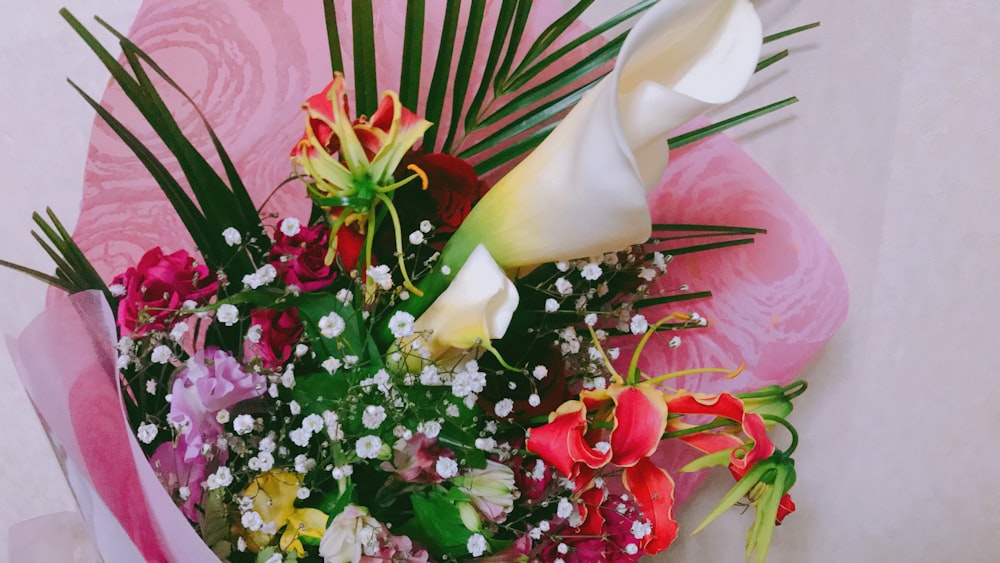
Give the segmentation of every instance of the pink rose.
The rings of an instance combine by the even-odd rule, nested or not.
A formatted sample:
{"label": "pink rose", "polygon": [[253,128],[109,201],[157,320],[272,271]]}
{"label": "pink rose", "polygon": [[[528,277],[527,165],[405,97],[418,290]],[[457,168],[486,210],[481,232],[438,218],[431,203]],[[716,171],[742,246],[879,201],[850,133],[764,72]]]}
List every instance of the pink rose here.
{"label": "pink rose", "polygon": [[[294,285],[304,292],[316,291],[330,285],[336,276],[336,268],[325,263],[328,247],[330,230],[324,223],[313,227],[301,227],[298,233],[293,236],[286,235],[279,230],[276,234],[269,256],[270,262],[278,272],[278,277],[287,285]],[[345,242],[339,239],[338,243]]]}
{"label": "pink rose", "polygon": [[278,368],[290,359],[303,334],[303,327],[296,309],[289,308],[282,311],[270,309],[256,309],[251,314],[251,325],[261,326],[261,336],[258,342],[254,343],[247,339],[245,348],[245,359],[256,357],[260,359],[264,368],[269,369]]}
{"label": "pink rose", "polygon": [[115,277],[111,284],[123,286],[125,294],[119,302],[117,322],[123,333],[140,335],[153,330],[163,330],[185,301],[194,301],[200,305],[205,303],[216,293],[218,286],[215,276],[205,265],[197,265],[184,249],[165,256],[160,248],[156,247],[147,252],[135,267]]}
{"label": "pink rose", "polygon": [[443,480],[435,469],[435,464],[440,457],[453,455],[450,449],[439,446],[436,440],[429,438],[422,433],[418,433],[408,440],[400,439],[394,444],[392,462],[383,462],[381,466],[383,471],[397,473],[404,481],[413,482],[439,483]]}

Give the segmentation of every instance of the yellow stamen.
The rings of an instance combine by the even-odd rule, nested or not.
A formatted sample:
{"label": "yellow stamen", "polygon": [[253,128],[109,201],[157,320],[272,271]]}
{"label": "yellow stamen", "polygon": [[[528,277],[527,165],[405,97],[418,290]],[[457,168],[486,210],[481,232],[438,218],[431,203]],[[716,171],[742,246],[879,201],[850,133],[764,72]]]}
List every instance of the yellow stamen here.
{"label": "yellow stamen", "polygon": [[736,376],[743,370],[745,363],[742,363],[741,366],[734,371],[729,369],[721,368],[699,368],[672,372],[646,380],[647,383],[656,384],[671,379],[687,375],[703,373],[724,373],[729,374],[725,377],[729,379]]}
{"label": "yellow stamen", "polygon": [[605,366],[612,376],[613,381],[616,379],[620,381],[621,377],[616,371],[598,339],[595,331],[592,326],[588,325],[588,329],[595,347],[602,359]]}

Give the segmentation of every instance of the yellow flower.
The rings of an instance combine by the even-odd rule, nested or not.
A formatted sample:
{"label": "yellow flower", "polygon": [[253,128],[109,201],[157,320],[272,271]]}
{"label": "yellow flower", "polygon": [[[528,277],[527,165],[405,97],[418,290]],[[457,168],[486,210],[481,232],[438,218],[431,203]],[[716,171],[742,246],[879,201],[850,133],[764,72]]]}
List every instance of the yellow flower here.
{"label": "yellow flower", "polygon": [[274,535],[283,528],[278,547],[285,551],[294,550],[301,558],[306,554],[299,538],[302,536],[320,539],[324,533],[328,516],[321,511],[313,508],[298,508],[294,506],[297,492],[302,486],[301,475],[283,470],[273,470],[260,475],[248,486],[242,495],[253,499],[253,510],[259,514],[265,525],[259,530],[255,531],[246,530],[244,536],[251,550],[256,551],[272,542]]}

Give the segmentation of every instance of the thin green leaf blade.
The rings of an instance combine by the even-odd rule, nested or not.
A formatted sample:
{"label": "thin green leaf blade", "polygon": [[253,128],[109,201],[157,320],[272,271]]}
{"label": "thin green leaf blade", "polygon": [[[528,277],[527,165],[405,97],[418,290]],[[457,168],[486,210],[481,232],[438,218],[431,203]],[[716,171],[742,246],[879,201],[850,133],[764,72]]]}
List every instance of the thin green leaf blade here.
{"label": "thin green leaf blade", "polygon": [[765,44],[805,31],[816,28],[820,26],[820,22],[815,22],[792,28],[763,37],[763,43]]}
{"label": "thin green leaf blade", "polygon": [[412,111],[416,111],[418,106],[421,74],[424,28],[425,6],[425,0],[407,0],[401,66],[400,89],[399,95],[402,105]]}
{"label": "thin green leaf blade", "polygon": [[531,45],[519,64],[512,73],[512,77],[515,78],[557,40],[571,25],[577,21],[582,13],[593,4],[594,0],[580,0],[545,29]]}
{"label": "thin green leaf blade", "polygon": [[670,149],[675,149],[713,135],[767,114],[776,111],[799,101],[797,97],[791,97],[750,111],[702,128],[670,138],[667,142]]}
{"label": "thin green leaf blade", "polygon": [[456,38],[461,4],[460,0],[448,0],[446,5],[441,37],[425,111],[425,118],[434,124],[425,133],[422,149],[426,152],[435,152],[436,140],[441,118],[443,114],[444,98],[449,86],[449,81],[454,43]]}
{"label": "thin green leaf blade", "polygon": [[462,120],[461,114],[464,106],[478,47],[486,4],[485,0],[472,0],[466,24],[466,30],[453,83],[452,96],[452,107],[447,136],[443,145],[442,152],[450,152],[458,127]]}
{"label": "thin green leaf blade", "polygon": [[335,7],[335,0],[323,0],[324,13],[331,64],[331,75],[336,72],[344,72],[344,67]]}
{"label": "thin green leaf blade", "polygon": [[352,0],[352,36],[354,47],[354,78],[357,114],[371,116],[378,107],[378,94],[376,72],[376,58],[374,42],[374,24],[372,0]]}

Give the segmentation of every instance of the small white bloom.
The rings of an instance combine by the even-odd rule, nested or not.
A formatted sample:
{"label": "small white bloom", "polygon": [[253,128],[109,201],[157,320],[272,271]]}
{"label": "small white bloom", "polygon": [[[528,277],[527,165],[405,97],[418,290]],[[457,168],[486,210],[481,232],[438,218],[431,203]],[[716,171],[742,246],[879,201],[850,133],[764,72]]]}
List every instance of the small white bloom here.
{"label": "small white bloom", "polygon": [[395,338],[403,338],[412,335],[414,331],[414,327],[415,317],[410,313],[403,311],[398,311],[392,315],[389,321],[389,329]]}
{"label": "small white bloom", "polygon": [[241,519],[241,523],[243,527],[250,531],[259,531],[263,526],[264,522],[260,514],[255,511],[249,511],[244,513]]}
{"label": "small white bloom", "polygon": [[236,417],[233,421],[233,427],[237,435],[244,435],[249,433],[253,430],[254,424],[254,420],[252,416],[248,414],[243,414]]}
{"label": "small white bloom", "polygon": [[428,386],[435,386],[443,384],[438,368],[432,364],[428,364],[422,369],[419,380],[421,384]]}
{"label": "small white bloom", "polygon": [[409,234],[408,239],[410,243],[414,245],[418,245],[422,244],[425,240],[424,233],[418,230]]}
{"label": "small white bloom", "polygon": [[433,229],[433,225],[427,220],[422,220],[419,225],[419,230],[424,233],[429,233]]}
{"label": "small white bloom", "polygon": [[544,379],[548,375],[548,371],[546,366],[542,365],[537,365],[533,370],[532,375],[539,381]]}
{"label": "small white bloom", "polygon": [[583,267],[581,271],[581,277],[589,281],[596,281],[602,275],[602,271],[600,267],[597,263],[591,262]]}
{"label": "small white bloom", "polygon": [[546,299],[544,307],[545,311],[550,313],[553,312],[558,311],[559,307],[559,303],[553,298]]}
{"label": "small white bloom", "polygon": [[441,423],[435,420],[420,422],[417,428],[417,431],[424,434],[427,438],[434,439],[438,436],[441,430]]}
{"label": "small white bloom", "polygon": [[528,402],[530,406],[535,407],[539,405],[541,401],[539,395],[535,393],[532,393],[528,398]]}
{"label": "small white bloom", "polygon": [[317,414],[310,414],[303,419],[302,426],[303,429],[311,433],[318,433],[324,428],[324,421],[323,417]]}
{"label": "small white bloom", "polygon": [[574,506],[569,500],[565,498],[561,498],[558,503],[556,515],[560,518],[568,518],[572,514],[574,510]]}
{"label": "small white bloom", "polygon": [[648,330],[649,326],[647,319],[642,314],[638,314],[633,316],[630,322],[629,326],[631,333],[637,335],[645,333]]}
{"label": "small white bloom", "polygon": [[229,304],[223,304],[218,309],[216,313],[216,319],[227,326],[233,326],[239,319],[239,311],[236,306]]}
{"label": "small white bloom", "polygon": [[156,391],[156,382],[153,378],[147,381],[145,387],[146,393],[150,395],[155,395]]}
{"label": "small white bloom", "polygon": [[298,454],[294,460],[294,467],[296,472],[304,474],[312,470],[316,465],[316,461],[303,454]]}
{"label": "small white bloom", "polygon": [[543,532],[547,532],[550,530],[550,526],[548,521],[541,521],[538,526],[539,529]]}
{"label": "small white bloom", "polygon": [[165,345],[160,345],[155,347],[151,355],[151,361],[158,364],[165,364],[169,362],[172,357],[172,353],[169,347]]}
{"label": "small white bloom", "polygon": [[625,546],[625,552],[630,555],[634,555],[638,553],[638,548],[636,544],[630,543]]}
{"label": "small white bloom", "polygon": [[259,452],[273,452],[276,448],[276,444],[273,433],[261,439],[258,445]]}
{"label": "small white bloom", "polygon": [[223,466],[218,468],[208,479],[208,487],[210,491],[218,488],[227,487],[232,484],[233,478],[232,474],[228,467]]}
{"label": "small white bloom", "polygon": [[332,312],[327,315],[320,318],[318,322],[318,326],[322,335],[326,338],[335,338],[339,336],[344,332],[346,325],[342,317],[335,312]]}
{"label": "small white bloom", "polygon": [[569,270],[569,266],[568,262],[562,261],[560,261],[555,263],[555,267],[561,272],[566,272]]}
{"label": "small white bloom", "polygon": [[601,441],[596,443],[594,447],[597,450],[602,453],[607,453],[611,448],[611,444],[605,441]]}
{"label": "small white bloom", "polygon": [[341,361],[333,357],[329,357],[321,363],[321,367],[327,371],[331,375],[337,371],[342,365]]}
{"label": "small white bloom", "polygon": [[263,327],[259,325],[255,324],[248,329],[246,336],[246,340],[252,343],[259,343],[262,336]]}
{"label": "small white bloom", "polygon": [[242,240],[241,234],[238,230],[233,227],[229,227],[222,231],[222,235],[227,245],[231,247],[241,244]]}
{"label": "small white bloom", "polygon": [[657,273],[655,269],[644,267],[638,272],[638,277],[648,282],[653,281],[656,277]]}
{"label": "small white bloom", "polygon": [[308,499],[311,493],[309,488],[305,487],[300,487],[296,492],[296,497],[301,500]]}
{"label": "small white bloom", "polygon": [[496,440],[493,438],[477,438],[474,442],[475,447],[480,450],[485,451],[490,451],[496,448],[497,444]]}
{"label": "small white bloom", "polygon": [[441,267],[441,273],[446,276],[451,274],[451,269],[449,266],[445,265]]}
{"label": "small white bloom", "polygon": [[507,417],[512,411],[514,405],[511,399],[507,398],[502,400],[497,403],[494,408],[495,413],[498,417],[503,418]]}
{"label": "small white bloom", "polygon": [[355,355],[345,355],[343,358],[343,365],[346,369],[350,369],[356,365],[359,360],[359,357]]}
{"label": "small white bloom", "polygon": [[125,296],[126,292],[126,287],[122,284],[112,284],[108,286],[109,290],[114,297],[121,297]]}
{"label": "small white bloom", "polygon": [[362,422],[365,427],[372,430],[378,428],[385,420],[387,416],[383,406],[368,405],[364,410],[362,417]]}
{"label": "small white bloom", "polygon": [[351,291],[345,288],[338,290],[336,297],[337,300],[346,305],[350,303],[353,299],[353,295]]}
{"label": "small white bloom", "polygon": [[616,347],[605,350],[610,360],[614,361],[618,359],[620,355],[620,348]]}
{"label": "small white bloom", "polygon": [[571,283],[563,277],[559,277],[555,283],[555,287],[559,294],[565,296],[569,295],[573,292],[573,288]]}
{"label": "small white bloom", "polygon": [[282,374],[280,378],[280,382],[282,386],[288,389],[291,389],[295,387],[295,376],[294,371],[293,364],[289,364],[285,370]]}
{"label": "small white bloom", "polygon": [[607,388],[607,382],[606,378],[602,376],[599,376],[592,379],[592,384],[594,389],[602,390]]}
{"label": "small white bloom", "polygon": [[298,415],[301,411],[301,407],[297,401],[293,400],[288,403],[289,412],[294,416]]}
{"label": "small white bloom", "polygon": [[140,441],[145,444],[151,443],[155,438],[158,432],[158,429],[156,425],[147,423],[139,426],[137,430],[137,436]]}
{"label": "small white bloom", "polygon": [[182,501],[186,501],[190,496],[191,492],[189,487],[185,486],[181,486],[178,490],[178,495]]}
{"label": "small white bloom", "polygon": [[678,348],[681,344],[681,338],[678,336],[673,336],[668,342],[668,346],[671,348]]}
{"label": "small white bloom", "polygon": [[592,327],[596,325],[597,319],[597,315],[594,313],[590,313],[585,316],[584,321],[587,326]]}
{"label": "small white bloom", "polygon": [[280,228],[281,232],[287,236],[292,237],[296,236],[301,231],[301,224],[298,218],[292,217],[286,217],[281,223]]}
{"label": "small white bloom", "polygon": [[557,546],[557,552],[561,554],[567,554],[569,550],[569,548],[567,544],[560,542]]}
{"label": "small white bloom", "polygon": [[634,538],[641,539],[651,534],[652,532],[651,524],[647,521],[637,521],[632,524],[631,528],[631,532]]}
{"label": "small white bloom", "polygon": [[376,436],[369,435],[359,438],[356,444],[356,452],[359,457],[363,459],[372,459],[377,457],[382,447],[382,442],[380,438]]}
{"label": "small white bloom", "polygon": [[339,441],[344,439],[344,434],[339,422],[339,416],[335,413],[331,411],[323,411],[322,418],[327,430],[327,434],[332,441]]}
{"label": "small white bloom", "polygon": [[439,476],[444,479],[448,479],[458,474],[458,464],[454,459],[442,456],[438,458],[435,465],[435,469]]}
{"label": "small white bloom", "polygon": [[487,547],[487,543],[485,537],[478,533],[476,533],[469,537],[466,548],[473,557],[479,557],[485,553]]}
{"label": "small white bloom", "polygon": [[445,414],[450,417],[454,418],[459,416],[460,412],[456,404],[449,404],[445,410]]}
{"label": "small white bloom", "polygon": [[653,265],[663,273],[666,273],[667,267],[667,261],[664,256],[661,252],[654,252],[653,257]]}
{"label": "small white bloom", "polygon": [[230,418],[230,413],[227,409],[222,409],[216,413],[216,421],[221,424],[225,424],[229,422]]}
{"label": "small white bloom", "polygon": [[307,345],[299,343],[295,346],[294,353],[295,357],[300,357],[304,356],[308,353],[309,349]]}
{"label": "small white bloom", "polygon": [[180,342],[185,334],[189,329],[189,325],[184,322],[177,322],[172,328],[169,334],[169,337],[176,342]]}
{"label": "small white bloom", "polygon": [[298,428],[289,432],[289,439],[291,439],[294,444],[300,447],[307,447],[312,436],[312,433],[303,428]]}
{"label": "small white bloom", "polygon": [[383,290],[388,290],[392,288],[393,282],[389,267],[386,265],[380,265],[376,266],[370,266],[366,272],[369,279]]}

